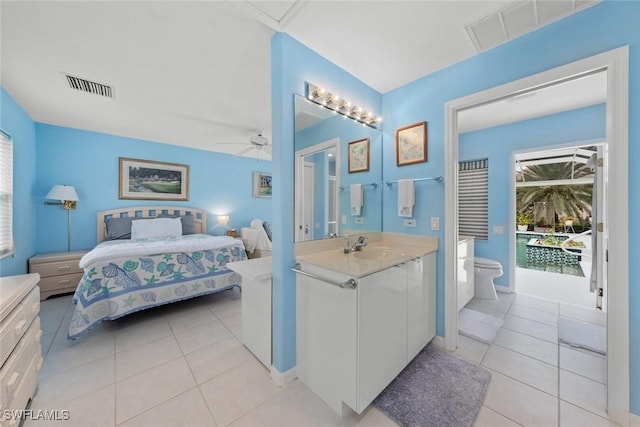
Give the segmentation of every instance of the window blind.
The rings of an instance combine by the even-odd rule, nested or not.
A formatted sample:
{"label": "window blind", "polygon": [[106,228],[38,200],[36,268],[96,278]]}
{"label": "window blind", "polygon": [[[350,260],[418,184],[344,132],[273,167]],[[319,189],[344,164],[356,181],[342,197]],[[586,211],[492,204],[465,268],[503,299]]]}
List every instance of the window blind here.
{"label": "window blind", "polygon": [[13,229],[13,145],[9,135],[0,130],[0,258],[13,254],[14,250]]}
{"label": "window blind", "polygon": [[459,162],[458,179],[458,210],[459,234],[466,236],[473,236],[477,239],[488,240],[488,159],[478,160]]}

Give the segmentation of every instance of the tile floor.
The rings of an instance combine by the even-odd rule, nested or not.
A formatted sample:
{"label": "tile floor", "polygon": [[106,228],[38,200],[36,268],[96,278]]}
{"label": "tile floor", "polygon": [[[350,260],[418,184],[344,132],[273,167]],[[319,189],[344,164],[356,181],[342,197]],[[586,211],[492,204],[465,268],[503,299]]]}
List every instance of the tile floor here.
{"label": "tile floor", "polygon": [[615,425],[607,420],[605,411],[606,377],[606,358],[599,354],[570,347],[558,342],[557,318],[562,315],[603,324],[604,315],[595,311],[529,296],[500,293],[497,301],[472,299],[465,307],[503,318],[504,325],[491,345],[463,336],[459,336],[459,347],[454,353],[491,371],[492,379],[488,393],[476,424],[477,427],[514,426],[551,426],[574,427]]}
{"label": "tile floor", "polygon": [[240,292],[233,290],[137,313],[115,321],[102,323],[81,339],[69,341],[66,337],[72,313],[71,295],[51,298],[41,303],[42,349],[45,360],[39,376],[39,386],[30,409],[69,410],[71,416],[68,421],[25,420],[24,427],[67,426],[89,427],[180,426],[200,427],[241,426],[397,426],[374,407],[359,416],[340,418],[300,382],[295,381],[284,388],[276,386],[269,376],[269,372],[241,343]]}
{"label": "tile floor", "polygon": [[[360,416],[340,418],[300,382],[295,381],[284,388],[277,387],[270,378],[268,370],[241,344],[240,295],[236,290],[136,313],[116,321],[103,323],[81,339],[72,342],[65,338],[72,311],[71,296],[64,296],[43,301],[41,307],[43,367],[39,379],[39,387],[30,409],[69,409],[71,420],[51,424],[69,426],[235,426],[396,426],[376,408],[370,408]],[[581,310],[529,297],[501,294],[499,300],[494,302],[472,300],[468,307],[504,318],[505,322],[494,343],[489,345],[461,336],[456,354],[492,371],[492,381],[483,407],[477,421],[476,426],[609,426],[604,412],[605,362],[601,356],[557,344],[557,315],[563,311],[579,317]],[[46,421],[25,422],[25,426],[45,427]]]}

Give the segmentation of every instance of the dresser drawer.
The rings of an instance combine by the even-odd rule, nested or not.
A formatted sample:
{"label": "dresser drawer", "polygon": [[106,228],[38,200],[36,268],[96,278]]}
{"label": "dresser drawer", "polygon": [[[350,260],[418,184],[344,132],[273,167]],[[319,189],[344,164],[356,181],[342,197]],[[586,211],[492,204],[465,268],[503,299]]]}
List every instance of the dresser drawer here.
{"label": "dresser drawer", "polygon": [[41,262],[43,263],[30,262],[29,269],[31,273],[40,273],[41,279],[43,278],[62,275],[66,275],[78,273],[83,273],[83,271],[78,264],[78,259],[73,259],[69,260],[64,260],[53,262]]}
{"label": "dresser drawer", "polygon": [[41,349],[40,342],[41,334],[39,317],[36,317],[29,327],[23,338],[16,347],[0,370],[0,404],[3,408],[7,408],[9,403],[13,401],[19,390],[19,385],[24,382],[25,377],[28,373],[29,366],[35,355],[41,357]]}
{"label": "dresser drawer", "polygon": [[[42,365],[43,360],[40,354],[34,354],[22,379],[13,396],[13,401],[8,405],[7,409],[14,410],[18,410],[26,408],[28,402],[33,396],[37,387],[37,377]],[[19,420],[10,420],[7,426],[9,427],[19,425]]]}
{"label": "dresser drawer", "polygon": [[11,313],[9,316],[2,320],[0,324],[0,341],[3,345],[0,345],[0,366],[2,366],[24,334],[25,330],[27,329],[39,312],[40,290],[36,286]]}
{"label": "dresser drawer", "polygon": [[54,277],[46,277],[41,279],[39,283],[39,288],[40,286],[42,296],[46,298],[48,292],[52,291],[56,291],[58,293],[66,291],[74,291],[79,283],[83,276],[83,273],[70,274],[70,275]]}

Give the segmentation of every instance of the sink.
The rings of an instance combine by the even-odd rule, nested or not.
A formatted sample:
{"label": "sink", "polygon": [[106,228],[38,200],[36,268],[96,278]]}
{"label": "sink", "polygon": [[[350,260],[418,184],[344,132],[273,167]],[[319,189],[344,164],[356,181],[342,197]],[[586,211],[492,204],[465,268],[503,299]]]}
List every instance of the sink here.
{"label": "sink", "polygon": [[382,259],[386,259],[390,257],[396,257],[404,255],[400,250],[394,248],[384,247],[377,247],[366,247],[360,251],[354,252],[352,256],[359,259],[370,260]]}

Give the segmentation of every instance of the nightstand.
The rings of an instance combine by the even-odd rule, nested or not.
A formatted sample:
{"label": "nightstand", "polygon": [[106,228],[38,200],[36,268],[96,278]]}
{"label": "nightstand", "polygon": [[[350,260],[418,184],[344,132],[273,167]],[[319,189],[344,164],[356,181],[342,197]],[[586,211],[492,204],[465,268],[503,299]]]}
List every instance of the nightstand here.
{"label": "nightstand", "polygon": [[83,275],[84,271],[79,266],[79,260],[89,251],[73,251],[71,252],[60,252],[40,254],[34,256],[29,259],[29,273],[40,273],[40,299],[43,300],[50,296],[70,292],[74,292]]}

